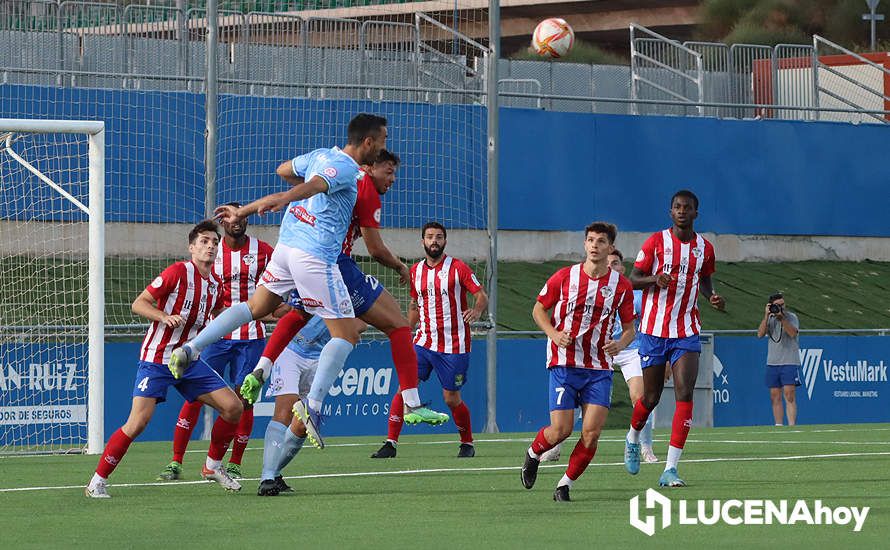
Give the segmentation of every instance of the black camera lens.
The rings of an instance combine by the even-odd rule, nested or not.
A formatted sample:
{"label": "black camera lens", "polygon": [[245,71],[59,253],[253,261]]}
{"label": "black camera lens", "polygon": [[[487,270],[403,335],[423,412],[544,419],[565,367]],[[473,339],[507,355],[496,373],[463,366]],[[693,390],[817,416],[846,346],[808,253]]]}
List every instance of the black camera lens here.
{"label": "black camera lens", "polygon": [[774,314],[778,314],[781,310],[781,306],[777,304],[771,304],[770,303],[769,308],[770,313]]}

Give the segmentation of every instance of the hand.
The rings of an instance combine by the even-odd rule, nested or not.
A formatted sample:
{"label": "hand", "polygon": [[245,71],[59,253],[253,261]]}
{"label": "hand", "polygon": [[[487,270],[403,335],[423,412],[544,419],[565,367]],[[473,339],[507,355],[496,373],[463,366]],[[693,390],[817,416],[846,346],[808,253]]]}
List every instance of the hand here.
{"label": "hand", "polygon": [[170,328],[175,328],[180,326],[184,323],[184,319],[179,315],[165,315],[160,322]]}
{"label": "hand", "polygon": [[716,309],[720,311],[725,311],[725,301],[723,297],[715,293],[709,298],[710,305]]}
{"label": "hand", "polygon": [[474,309],[470,309],[462,312],[462,316],[465,323],[471,323],[479,320],[481,313],[474,310]]}
{"label": "hand", "polygon": [[409,268],[405,264],[401,264],[401,266],[396,270],[399,275],[399,283],[404,285],[408,285],[410,281],[410,273]]}
{"label": "hand", "polygon": [[262,369],[257,369],[252,373],[247,375],[242,384],[240,390],[241,395],[248,404],[254,404],[257,400],[263,384],[263,373]]}
{"label": "hand", "polygon": [[768,317],[772,314],[770,310],[770,305],[772,304],[767,304],[765,307],[765,316]]}
{"label": "hand", "polygon": [[667,288],[673,280],[671,274],[662,272],[656,278],[655,283],[658,287],[663,288]]}
{"label": "hand", "polygon": [[233,224],[241,221],[245,218],[238,214],[239,208],[231,205],[224,205],[217,207],[214,211],[214,217],[218,222]]}
{"label": "hand", "polygon": [[611,340],[607,340],[603,346],[603,350],[611,356],[616,356],[620,351],[618,341],[613,340],[609,339]]}
{"label": "hand", "polygon": [[560,348],[566,348],[573,342],[573,337],[567,332],[562,332],[557,334],[555,338],[551,338],[556,345]]}

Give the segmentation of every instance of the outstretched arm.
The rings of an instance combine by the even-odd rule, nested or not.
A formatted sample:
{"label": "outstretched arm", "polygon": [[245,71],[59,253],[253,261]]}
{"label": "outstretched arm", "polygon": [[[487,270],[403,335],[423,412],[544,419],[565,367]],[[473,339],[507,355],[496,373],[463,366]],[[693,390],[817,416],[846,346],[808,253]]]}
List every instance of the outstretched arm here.
{"label": "outstretched arm", "polygon": [[237,208],[229,205],[216,207],[215,214],[219,222],[236,223],[254,214],[262,215],[269,212],[276,212],[282,210],[291,202],[305,199],[320,193],[326,192],[328,188],[327,182],[321,176],[315,176],[308,181],[296,184],[289,190],[268,195],[249,204]]}

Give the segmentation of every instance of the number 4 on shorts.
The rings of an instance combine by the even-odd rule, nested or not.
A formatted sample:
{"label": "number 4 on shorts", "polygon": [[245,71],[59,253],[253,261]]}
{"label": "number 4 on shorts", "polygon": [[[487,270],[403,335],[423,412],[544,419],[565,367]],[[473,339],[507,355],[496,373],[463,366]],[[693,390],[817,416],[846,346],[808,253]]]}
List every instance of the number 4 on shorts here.
{"label": "number 4 on shorts", "polygon": [[143,392],[147,391],[149,381],[149,377],[146,376],[141,380],[137,386],[137,388],[138,388]]}

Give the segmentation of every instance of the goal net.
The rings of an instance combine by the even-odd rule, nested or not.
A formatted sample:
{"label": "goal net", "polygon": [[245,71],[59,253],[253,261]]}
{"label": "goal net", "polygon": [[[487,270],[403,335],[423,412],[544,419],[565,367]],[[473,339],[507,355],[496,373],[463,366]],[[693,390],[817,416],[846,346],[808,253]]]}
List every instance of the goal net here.
{"label": "goal net", "polygon": [[102,367],[103,359],[104,287],[104,124],[100,122],[0,119],[0,294],[3,304],[0,308],[0,454],[28,452],[100,452],[103,444]]}

